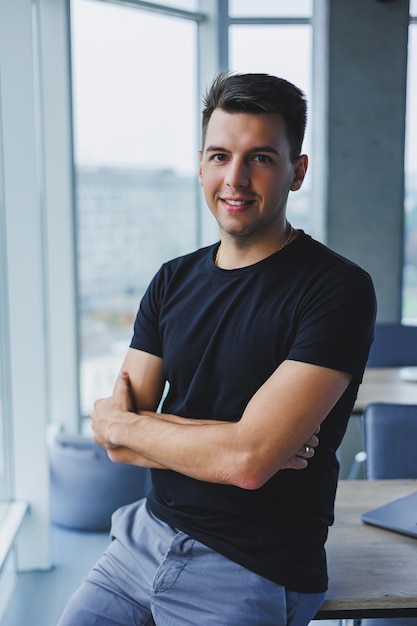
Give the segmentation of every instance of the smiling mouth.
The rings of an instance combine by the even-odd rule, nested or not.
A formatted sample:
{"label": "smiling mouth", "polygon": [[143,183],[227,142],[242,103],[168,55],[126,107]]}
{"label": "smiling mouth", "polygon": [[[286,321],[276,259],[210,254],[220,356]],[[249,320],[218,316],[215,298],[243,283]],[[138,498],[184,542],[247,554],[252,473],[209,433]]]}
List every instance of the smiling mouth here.
{"label": "smiling mouth", "polygon": [[226,199],[221,199],[225,202],[231,205],[232,206],[244,206],[249,201],[241,200],[232,200],[228,199],[224,198]]}
{"label": "smiling mouth", "polygon": [[254,202],[251,200],[243,200],[241,199],[239,200],[227,198],[220,198],[221,202],[225,205],[228,210],[231,211],[237,212],[242,210],[246,208]]}

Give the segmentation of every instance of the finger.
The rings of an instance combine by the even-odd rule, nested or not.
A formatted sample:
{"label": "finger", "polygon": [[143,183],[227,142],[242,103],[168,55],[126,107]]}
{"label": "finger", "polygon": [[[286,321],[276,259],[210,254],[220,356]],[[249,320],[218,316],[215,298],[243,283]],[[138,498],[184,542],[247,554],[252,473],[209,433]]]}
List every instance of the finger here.
{"label": "finger", "polygon": [[130,388],[130,382],[129,375],[128,373],[124,371],[120,371],[116,379],[114,389],[114,393],[118,391],[122,391],[126,392],[126,390]]}
{"label": "finger", "polygon": [[314,455],[315,451],[313,447],[307,444],[305,444],[297,451],[296,456],[300,457],[303,459],[307,459],[307,460],[311,459]]}
{"label": "finger", "polygon": [[114,403],[118,406],[123,410],[131,411],[132,407],[132,397],[129,374],[125,371],[121,371],[117,377],[115,383],[112,398]]}
{"label": "finger", "polygon": [[319,440],[317,436],[315,435],[313,435],[309,437],[309,438],[305,443],[304,445],[307,446],[315,448],[319,445]]}
{"label": "finger", "polygon": [[93,408],[93,413],[98,409],[103,399],[99,399],[95,400],[93,405],[94,409]]}
{"label": "finger", "polygon": [[90,418],[94,424],[94,421],[100,419],[101,411],[101,410],[110,399],[111,398],[102,398],[96,400],[93,405],[93,409],[90,414]]}
{"label": "finger", "polygon": [[308,465],[308,459],[300,457],[300,456],[295,455],[289,459],[284,465],[281,469],[291,469],[300,470],[305,469]]}
{"label": "finger", "polygon": [[95,401],[93,405],[93,409],[90,414],[90,418],[93,422],[96,417],[97,413],[97,412],[99,408],[102,401],[103,400],[99,399]]}

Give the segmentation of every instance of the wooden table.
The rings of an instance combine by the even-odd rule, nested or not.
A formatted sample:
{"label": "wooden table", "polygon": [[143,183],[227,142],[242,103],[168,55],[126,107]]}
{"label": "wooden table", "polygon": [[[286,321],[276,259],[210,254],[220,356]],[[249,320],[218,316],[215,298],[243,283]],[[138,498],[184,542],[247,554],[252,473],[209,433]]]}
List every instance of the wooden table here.
{"label": "wooden table", "polygon": [[366,405],[372,402],[391,402],[405,404],[417,404],[417,382],[410,382],[401,378],[401,372],[404,368],[366,368],[363,381],[359,389],[358,396],[354,408],[354,413],[362,413]]}
{"label": "wooden table", "polygon": [[327,597],[315,619],[338,619],[417,616],[417,539],[367,525],[360,520],[360,515],[368,510],[409,494],[417,490],[417,480],[393,480],[375,481],[355,480],[353,481],[340,481],[336,500],[335,523],[330,529],[327,550],[330,582]]}

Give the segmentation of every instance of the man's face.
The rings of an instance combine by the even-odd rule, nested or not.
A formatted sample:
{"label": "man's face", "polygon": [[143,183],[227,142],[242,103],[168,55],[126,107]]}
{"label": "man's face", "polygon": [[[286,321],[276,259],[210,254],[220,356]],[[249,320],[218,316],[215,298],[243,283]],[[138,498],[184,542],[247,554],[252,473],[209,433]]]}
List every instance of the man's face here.
{"label": "man's face", "polygon": [[220,109],[215,109],[209,121],[203,150],[200,154],[200,183],[203,188],[207,204],[219,224],[220,231],[233,237],[274,236],[280,235],[285,221],[285,211],[289,190],[298,190],[303,182],[307,166],[307,157],[301,156],[293,164],[290,159],[290,148],[283,119],[279,114],[266,114],[228,113]]}

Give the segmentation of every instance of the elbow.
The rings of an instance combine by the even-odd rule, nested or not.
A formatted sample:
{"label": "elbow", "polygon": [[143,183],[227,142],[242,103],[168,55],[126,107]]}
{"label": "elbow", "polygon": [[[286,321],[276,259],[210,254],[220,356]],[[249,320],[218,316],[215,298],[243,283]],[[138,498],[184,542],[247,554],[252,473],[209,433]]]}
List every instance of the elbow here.
{"label": "elbow", "polygon": [[265,484],[266,480],[261,479],[255,475],[249,474],[242,476],[239,482],[236,486],[240,487],[241,489],[248,490],[257,490]]}
{"label": "elbow", "polygon": [[253,455],[248,455],[242,462],[236,464],[232,482],[233,485],[245,490],[256,490],[263,486],[272,475],[264,466],[260,461],[259,457],[254,459]]}

